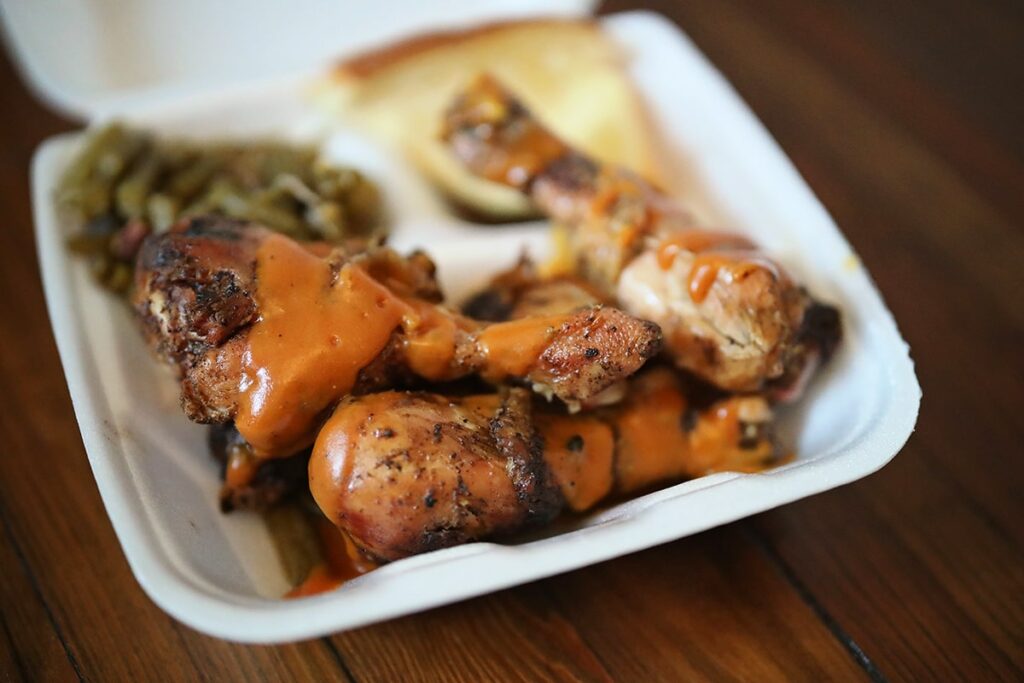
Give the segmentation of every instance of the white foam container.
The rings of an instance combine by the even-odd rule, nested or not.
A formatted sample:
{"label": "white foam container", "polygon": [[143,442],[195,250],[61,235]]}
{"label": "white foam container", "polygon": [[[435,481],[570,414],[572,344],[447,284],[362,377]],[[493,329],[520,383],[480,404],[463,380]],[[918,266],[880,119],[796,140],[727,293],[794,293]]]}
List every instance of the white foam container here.
{"label": "white foam container", "polygon": [[[766,130],[716,70],[678,29],[654,13],[627,13],[600,20],[631,57],[629,69],[679,170],[680,192],[697,204],[709,220],[748,233],[788,265],[817,295],[842,307],[846,333],[839,353],[799,405],[783,412],[782,435],[799,455],[793,463],[762,474],[719,474],[665,488],[510,544],[476,543],[395,562],[323,595],[288,601],[278,598],[288,588],[264,526],[256,516],[218,512],[216,468],[206,452],[204,427],[188,422],[179,409],[174,381],[149,355],[125,306],[93,285],[84,266],[64,249],[68,227],[59,223],[53,200],[55,184],[83,139],[79,133],[54,137],[39,147],[32,168],[33,200],[40,261],[50,316],[84,442],[103,501],[136,578],[153,600],[177,619],[207,634],[245,642],[284,642],[360,626],[581,567],[678,538],[856,480],[887,464],[909,437],[916,420],[921,393],[905,342],[869,277],[837,227]],[[34,15],[20,3],[4,3],[7,38],[39,92],[54,105],[96,121],[113,114],[163,132],[201,137],[273,135],[322,140],[330,157],[366,170],[385,188],[397,219],[392,242],[400,248],[427,246],[453,299],[515,260],[522,246],[544,250],[544,225],[532,224],[495,229],[473,227],[447,214],[415,175],[388,153],[316,116],[304,102],[307,68],[261,78],[223,56],[209,56],[205,81],[177,82],[171,69],[96,77],[95,66],[79,78],[46,41],[47,28],[59,21],[73,49],[89,54],[105,11],[120,3],[70,3],[92,17],[92,34],[77,16]],[[501,5],[467,15],[465,3],[447,2],[396,26],[384,21],[357,33],[367,42],[416,26],[517,13]],[[319,44],[295,48],[307,67],[337,47],[315,16],[307,21]],[[171,33],[189,28],[182,14],[154,9],[159,3],[140,3],[147,27],[179,22]],[[567,0],[559,10],[581,14],[589,3]],[[182,2],[193,13],[222,3]],[[310,0],[297,4],[315,14],[321,4]],[[268,9],[259,19],[272,27],[276,16]]]}

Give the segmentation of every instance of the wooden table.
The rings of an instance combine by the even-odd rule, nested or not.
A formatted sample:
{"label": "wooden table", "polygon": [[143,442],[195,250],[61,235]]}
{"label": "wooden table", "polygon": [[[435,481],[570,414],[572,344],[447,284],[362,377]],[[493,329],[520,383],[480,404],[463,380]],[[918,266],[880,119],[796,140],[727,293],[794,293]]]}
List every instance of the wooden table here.
{"label": "wooden table", "polygon": [[540,582],[348,633],[283,647],[246,647],[207,638],[177,623],[152,604],[133,579],[104,511],[84,454],[46,315],[34,253],[26,170],[37,142],[76,125],[51,114],[27,93],[8,62],[0,63],[0,199],[4,215],[0,262],[0,679],[175,680],[349,679],[354,680],[618,680],[741,679],[1004,680],[1024,678],[1024,348],[1024,95],[1024,10],[1008,1],[903,3],[794,0],[692,0],[657,8],[679,22],[754,108],[837,220],[876,279],[913,350],[925,396],[918,429],[903,452],[879,474],[847,487],[668,545]]}

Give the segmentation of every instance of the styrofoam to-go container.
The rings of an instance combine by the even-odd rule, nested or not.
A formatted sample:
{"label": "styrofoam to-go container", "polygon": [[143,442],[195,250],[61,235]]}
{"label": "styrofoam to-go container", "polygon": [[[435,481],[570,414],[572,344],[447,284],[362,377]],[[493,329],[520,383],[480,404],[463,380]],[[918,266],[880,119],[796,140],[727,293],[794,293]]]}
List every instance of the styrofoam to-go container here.
{"label": "styrofoam to-go container", "polygon": [[[63,244],[69,227],[59,222],[53,197],[56,182],[83,139],[81,134],[58,136],[40,146],[32,167],[33,200],[40,259],[50,316],[86,450],[105,505],[133,572],[151,598],[179,620],[206,633],[239,641],[277,642],[301,639],[398,616],[565,571],[672,540],[853,481],[885,465],[904,444],[915,424],[921,394],[907,348],[872,282],[838,229],[771,137],[725,81],[677,28],[653,13],[629,13],[603,18],[600,23],[630,54],[629,70],[673,158],[687,167],[685,193],[718,223],[746,232],[792,269],[817,295],[842,307],[845,337],[839,353],[799,405],[783,410],[781,434],[799,455],[791,464],[760,474],[721,473],[665,488],[509,543],[475,543],[394,562],[326,594],[295,600],[278,599],[288,589],[266,529],[255,515],[219,513],[216,468],[207,455],[203,427],[189,423],[178,408],[176,383],[152,359],[122,303],[92,285],[84,265],[71,257]],[[400,249],[425,246],[438,264],[443,286],[454,300],[514,261],[524,247],[540,254],[546,247],[543,223],[498,228],[476,228],[447,214],[417,177],[390,153],[318,117],[305,102],[303,73],[232,86],[225,81],[241,77],[230,63],[200,88],[167,84],[143,92],[106,83],[67,88],[66,68],[34,57],[44,20],[5,4],[8,38],[40,91],[54,103],[97,120],[113,114],[161,132],[199,137],[272,135],[322,139],[326,156],[365,170],[386,190],[396,217],[392,243]],[[485,17],[455,12],[471,3],[444,2],[432,21]],[[563,11],[581,13],[589,3],[565,0]],[[388,37],[386,21],[367,36]],[[309,12],[319,4],[309,0],[298,5]],[[185,2],[185,10],[202,11],[196,2]],[[513,14],[500,6],[487,16]]]}

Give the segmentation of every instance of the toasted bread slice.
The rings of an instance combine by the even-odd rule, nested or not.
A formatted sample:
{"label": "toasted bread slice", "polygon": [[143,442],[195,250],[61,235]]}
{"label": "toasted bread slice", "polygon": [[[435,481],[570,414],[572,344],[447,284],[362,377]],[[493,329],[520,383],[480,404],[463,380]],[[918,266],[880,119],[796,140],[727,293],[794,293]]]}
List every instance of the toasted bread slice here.
{"label": "toasted bread slice", "polygon": [[626,54],[593,21],[556,19],[497,23],[459,31],[420,36],[345,61],[332,72],[318,92],[320,100],[347,121],[402,149],[440,190],[469,211],[491,220],[514,220],[534,215],[528,202],[519,192],[476,178],[463,169],[438,139],[443,113],[458,89],[483,70],[491,73],[516,92],[537,115],[562,138],[601,160],[623,165],[661,185],[661,179],[649,122],[625,71]]}

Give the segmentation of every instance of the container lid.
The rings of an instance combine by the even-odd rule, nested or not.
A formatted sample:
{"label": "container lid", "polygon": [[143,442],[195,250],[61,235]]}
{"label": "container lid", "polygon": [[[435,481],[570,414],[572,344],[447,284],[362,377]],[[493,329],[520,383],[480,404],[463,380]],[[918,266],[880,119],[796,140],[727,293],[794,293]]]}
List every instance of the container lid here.
{"label": "container lid", "polygon": [[527,16],[584,16],[592,10],[597,0],[387,0],[357,2],[324,0],[176,0],[170,3],[159,0],[55,0],[51,2],[1,1],[5,41],[27,81],[40,97],[63,113],[86,120],[116,113],[139,103],[312,71],[341,56],[412,33]]}

